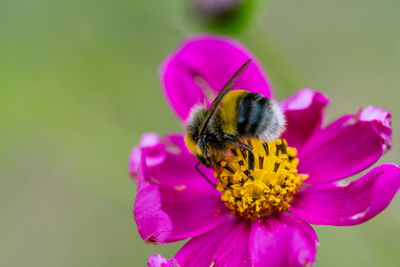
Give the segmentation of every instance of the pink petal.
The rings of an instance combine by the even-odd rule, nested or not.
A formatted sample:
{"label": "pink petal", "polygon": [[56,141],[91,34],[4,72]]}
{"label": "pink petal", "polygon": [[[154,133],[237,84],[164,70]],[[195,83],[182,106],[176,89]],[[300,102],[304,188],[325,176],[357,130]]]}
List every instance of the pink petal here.
{"label": "pink petal", "polygon": [[236,218],[232,218],[212,231],[191,239],[188,243],[184,245],[174,258],[178,264],[178,266],[193,267],[201,266],[236,267],[252,266],[251,263],[248,251],[248,242],[251,228],[249,221],[242,221]]}
{"label": "pink petal", "polygon": [[130,157],[129,164],[129,169],[131,176],[136,181],[139,169],[139,165],[141,157],[141,149],[147,149],[147,153],[146,162],[148,166],[155,166],[161,164],[164,160],[166,155],[166,151],[165,146],[161,141],[159,136],[155,133],[145,133],[142,137],[138,146],[135,146],[132,150]]}
{"label": "pink petal", "polygon": [[299,167],[300,172],[308,174],[309,178],[305,182],[309,184],[319,184],[339,180],[355,174],[369,167],[378,160],[385,151],[390,148],[391,142],[390,113],[384,110],[374,107],[369,107],[360,111],[355,115],[347,115],[340,118],[331,124],[326,128],[315,133],[304,146],[299,155],[300,160]]}
{"label": "pink petal", "polygon": [[150,255],[150,256],[148,260],[148,266],[151,267],[176,267],[178,266],[175,260],[173,259],[169,260],[163,257],[163,256],[159,254]]}
{"label": "pink petal", "polygon": [[[220,198],[220,193],[203,178],[197,171],[195,167],[198,161],[188,150],[185,144],[182,134],[173,134],[162,137],[162,142],[165,146],[167,152],[164,161],[160,164],[150,168],[150,182],[158,185],[163,194],[165,200],[175,201],[181,197],[185,197],[185,199],[198,199],[207,195]],[[211,180],[215,183],[218,181],[213,177],[214,170],[212,169],[200,166],[201,171]]]}
{"label": "pink petal", "polygon": [[236,81],[237,86],[235,88],[243,89],[263,94],[267,97],[271,97],[272,93],[270,85],[262,68],[255,58],[244,46],[232,39],[220,36],[210,35],[199,35],[185,40],[180,47],[165,59],[161,67],[161,78],[168,101],[175,112],[181,120],[186,120],[192,106],[198,103],[210,103],[215,97],[218,92],[232,76],[239,67],[246,61],[251,58],[252,62],[250,65]]}
{"label": "pink petal", "polygon": [[[205,181],[203,177],[198,174],[194,168],[195,158],[189,153],[184,145],[182,136],[174,135],[163,137],[167,152],[164,162],[156,166],[151,167],[146,165],[147,159],[147,149],[142,150],[142,158],[138,176],[138,192],[136,198],[133,212],[139,233],[144,240],[149,243],[160,243],[173,242],[202,234],[211,230],[224,221],[229,217],[230,211],[223,203],[220,199],[220,193],[213,187]],[[212,178],[212,172],[205,170],[205,173]]]}
{"label": "pink petal", "polygon": [[328,98],[319,92],[308,89],[302,89],[291,97],[281,102],[280,105],[284,111],[287,123],[285,132],[283,136],[287,141],[290,146],[294,146],[300,151],[302,147],[315,131],[320,129],[325,118],[324,109],[329,102]]}
{"label": "pink petal", "polygon": [[166,240],[171,233],[173,227],[171,218],[162,209],[161,200],[161,196],[156,185],[151,184],[144,178],[150,176],[145,161],[146,151],[142,152],[142,159],[138,174],[138,178],[137,193],[134,205],[133,213],[138,229],[139,233],[144,240],[149,243],[158,243]]}
{"label": "pink petal", "polygon": [[338,183],[313,186],[305,188],[296,194],[293,204],[290,210],[293,214],[312,224],[333,225],[343,226],[360,224],[372,218],[385,209],[391,201],[400,187],[400,168],[394,164],[385,164],[374,168],[358,180],[344,184]]}
{"label": "pink petal", "polygon": [[250,237],[249,249],[253,266],[271,266],[269,267],[282,266],[288,267],[295,266],[308,266],[314,262],[318,243],[317,235],[310,225],[287,213],[281,213],[276,217],[271,216],[265,221],[258,220],[253,226]]}
{"label": "pink petal", "polygon": [[391,148],[392,143],[391,142],[391,132],[392,134],[391,125],[391,114],[387,111],[377,107],[372,106],[368,106],[370,107],[365,108],[361,114],[360,112],[360,120],[365,121],[373,120],[373,126],[375,129],[376,133],[380,135],[380,136],[384,141],[383,146],[384,152]]}

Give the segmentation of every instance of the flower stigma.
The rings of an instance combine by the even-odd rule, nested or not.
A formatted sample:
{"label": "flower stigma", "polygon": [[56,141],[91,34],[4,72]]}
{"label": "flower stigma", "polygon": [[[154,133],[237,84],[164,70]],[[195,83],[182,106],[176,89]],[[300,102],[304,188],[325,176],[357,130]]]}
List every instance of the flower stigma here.
{"label": "flower stigma", "polygon": [[258,139],[248,139],[243,141],[252,148],[252,152],[243,148],[231,147],[227,154],[218,159],[216,168],[214,174],[218,180],[217,189],[222,192],[221,200],[232,210],[233,215],[240,216],[249,219],[254,220],[261,217],[266,217],[277,211],[287,211],[290,205],[290,201],[300,188],[303,182],[308,176],[303,174],[299,174],[297,170],[297,166],[299,162],[296,149],[288,146],[284,139],[279,139],[266,143]]}

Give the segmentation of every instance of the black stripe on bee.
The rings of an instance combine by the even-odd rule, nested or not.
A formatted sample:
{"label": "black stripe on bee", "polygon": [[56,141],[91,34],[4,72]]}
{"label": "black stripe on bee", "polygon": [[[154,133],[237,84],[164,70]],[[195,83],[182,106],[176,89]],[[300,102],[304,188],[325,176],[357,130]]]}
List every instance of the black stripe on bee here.
{"label": "black stripe on bee", "polygon": [[239,135],[244,135],[246,126],[249,119],[252,107],[252,100],[251,98],[252,94],[248,94],[243,98],[238,100],[238,115],[237,128]]}
{"label": "black stripe on bee", "polygon": [[248,134],[253,136],[256,134],[256,130],[260,123],[263,116],[265,107],[267,102],[268,102],[266,98],[260,98],[257,100],[253,101],[252,109],[246,130]]}
{"label": "black stripe on bee", "polygon": [[257,129],[264,129],[269,122],[271,118],[270,117],[270,103],[269,99],[263,97],[262,95],[253,93],[249,93],[244,97],[238,100],[238,115],[237,128],[239,135],[246,136],[253,136],[257,135]]}

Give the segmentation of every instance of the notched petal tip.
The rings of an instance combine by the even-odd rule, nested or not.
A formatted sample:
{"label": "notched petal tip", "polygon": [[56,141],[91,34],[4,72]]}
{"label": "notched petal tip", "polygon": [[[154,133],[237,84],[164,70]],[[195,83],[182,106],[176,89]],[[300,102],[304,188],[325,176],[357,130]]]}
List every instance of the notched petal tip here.
{"label": "notched petal tip", "polygon": [[344,226],[356,225],[368,221],[384,210],[389,204],[400,188],[400,169],[398,165],[394,164],[384,164],[374,168],[362,177],[355,181],[348,182],[347,184],[341,185],[337,183],[311,186],[303,189],[296,196],[289,210],[295,215],[312,224]]}
{"label": "notched petal tip", "polygon": [[170,259],[170,260],[163,257],[162,255],[158,254],[152,254],[154,255],[150,255],[147,262],[149,267],[180,267],[175,260],[176,259]]}
{"label": "notched petal tip", "polygon": [[147,166],[152,167],[156,166],[160,164],[165,160],[166,154],[166,150],[165,146],[162,142],[158,134],[154,133],[144,133],[139,141],[139,145],[134,147],[131,152],[129,160],[129,171],[133,180],[137,181],[139,169],[140,162],[142,155],[142,150],[146,149],[146,162]]}
{"label": "notched petal tip", "polygon": [[299,155],[300,160],[299,169],[302,173],[307,173],[310,177],[304,182],[310,184],[321,184],[340,180],[348,177],[366,169],[376,162],[391,146],[391,116],[389,112],[385,110],[371,106],[366,108],[360,109],[358,113],[343,116],[332,123],[325,128],[315,133],[307,142]]}
{"label": "notched petal tip", "polygon": [[391,114],[390,112],[380,108],[372,106],[366,108],[360,109],[359,114],[359,121],[372,122],[372,126],[378,136],[380,136],[382,143],[382,147],[385,152],[391,148],[392,144],[391,137],[392,133],[391,124]]}
{"label": "notched petal tip", "polygon": [[329,104],[330,100],[320,92],[309,89],[302,89],[288,99],[282,101],[280,105],[284,112],[287,121],[286,130],[283,136],[287,141],[289,145],[296,147],[300,153],[303,146],[316,131],[320,130],[325,118],[325,107]]}
{"label": "notched petal tip", "polygon": [[375,106],[368,106],[368,107],[360,109],[359,114],[360,120],[367,121],[376,120],[378,121],[387,127],[391,127],[391,114],[390,112]]}

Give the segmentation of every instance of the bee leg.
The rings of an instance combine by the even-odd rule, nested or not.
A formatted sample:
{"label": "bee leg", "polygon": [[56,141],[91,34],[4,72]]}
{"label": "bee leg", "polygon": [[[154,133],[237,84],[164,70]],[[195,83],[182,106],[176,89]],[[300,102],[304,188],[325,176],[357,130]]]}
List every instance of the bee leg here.
{"label": "bee leg", "polygon": [[201,162],[199,162],[195,164],[195,168],[200,175],[212,186],[215,188],[216,186],[216,184],[209,180],[205,174],[201,171],[199,167],[200,163]]}
{"label": "bee leg", "polygon": [[253,148],[250,146],[244,143],[239,140],[234,136],[229,134],[225,134],[224,137],[225,140],[235,146],[239,148],[241,148],[245,149],[250,152],[252,152]]}
{"label": "bee leg", "polygon": [[252,152],[253,148],[251,146],[244,143],[239,140],[234,136],[230,135],[224,135],[225,140],[226,140],[233,145],[239,148],[240,148],[244,149],[248,151],[248,169],[250,170],[254,170],[254,156]]}

